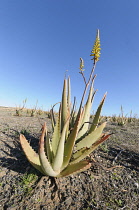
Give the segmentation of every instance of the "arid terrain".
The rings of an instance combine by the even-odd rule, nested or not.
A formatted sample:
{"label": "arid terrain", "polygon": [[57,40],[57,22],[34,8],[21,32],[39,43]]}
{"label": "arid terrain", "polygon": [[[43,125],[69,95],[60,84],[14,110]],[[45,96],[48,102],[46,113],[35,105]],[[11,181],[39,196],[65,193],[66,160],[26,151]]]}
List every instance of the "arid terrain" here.
{"label": "arid terrain", "polygon": [[105,130],[113,133],[109,139],[100,146],[96,151],[91,154],[89,158],[92,159],[92,167],[87,171],[67,177],[61,178],[53,178],[44,176],[31,166],[27,160],[21,148],[19,141],[19,135],[20,133],[24,134],[35,150],[37,151],[38,143],[42,125],[46,120],[50,133],[51,131],[50,120],[48,114],[45,113],[31,117],[28,114],[24,113],[20,116],[16,116],[15,108],[8,108],[0,107],[0,157],[1,161],[0,176],[0,209],[17,210],[15,209],[28,210],[50,210],[92,210],[115,210],[119,209],[130,210],[135,210],[139,209],[139,119],[133,119],[124,125],[120,125],[115,121],[108,119],[107,125]]}

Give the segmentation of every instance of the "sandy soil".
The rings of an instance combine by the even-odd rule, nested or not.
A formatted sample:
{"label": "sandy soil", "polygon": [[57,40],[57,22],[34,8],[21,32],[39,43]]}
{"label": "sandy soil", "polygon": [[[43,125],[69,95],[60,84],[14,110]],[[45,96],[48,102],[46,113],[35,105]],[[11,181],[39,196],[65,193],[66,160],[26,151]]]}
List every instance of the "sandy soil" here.
{"label": "sandy soil", "polygon": [[23,152],[19,143],[19,134],[23,133],[30,142],[34,149],[37,151],[37,146],[42,124],[46,121],[49,129],[51,131],[50,121],[46,114],[30,117],[24,113],[23,116],[15,116],[15,109],[0,107],[0,157],[1,161],[0,176],[0,209],[16,210],[17,209],[25,209],[60,210],[70,209],[71,210],[90,209],[111,210],[116,209],[135,210],[139,209],[139,120],[137,119],[123,126],[120,126],[115,122],[108,121],[106,130],[110,130],[113,134],[110,138],[97,149],[90,157],[95,159],[96,163],[92,162],[92,167],[86,171],[78,174],[63,178],[54,178],[43,176],[29,164]]}

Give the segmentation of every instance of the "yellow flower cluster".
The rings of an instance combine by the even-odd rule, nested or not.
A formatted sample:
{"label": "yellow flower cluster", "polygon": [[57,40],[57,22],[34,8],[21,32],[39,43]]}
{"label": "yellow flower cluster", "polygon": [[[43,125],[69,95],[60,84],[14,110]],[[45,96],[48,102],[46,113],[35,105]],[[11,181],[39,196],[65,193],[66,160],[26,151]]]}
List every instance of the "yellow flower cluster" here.
{"label": "yellow flower cluster", "polygon": [[94,62],[99,61],[100,53],[101,55],[100,50],[101,50],[100,45],[99,31],[100,30],[97,30],[97,34],[96,38],[95,43],[91,52],[91,55],[89,55],[94,57],[90,60],[94,60]]}

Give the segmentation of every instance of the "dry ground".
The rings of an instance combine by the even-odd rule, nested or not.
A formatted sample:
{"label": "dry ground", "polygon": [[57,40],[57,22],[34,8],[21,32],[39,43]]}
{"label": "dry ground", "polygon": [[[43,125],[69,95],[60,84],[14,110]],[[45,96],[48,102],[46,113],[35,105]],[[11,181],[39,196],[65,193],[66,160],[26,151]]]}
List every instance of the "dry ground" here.
{"label": "dry ground", "polygon": [[0,107],[0,145],[1,151],[0,155],[1,159],[0,178],[0,209],[19,210],[35,209],[50,210],[63,210],[68,209],[73,210],[88,209],[112,210],[116,209],[135,210],[139,209],[139,120],[137,119],[134,121],[123,126],[118,126],[116,123],[108,121],[106,130],[109,130],[114,133],[111,137],[96,150],[90,157],[95,159],[95,163],[92,162],[92,167],[88,170],[79,174],[63,178],[52,178],[43,176],[29,164],[24,154],[21,149],[19,142],[19,133],[23,133],[31,143],[36,150],[42,124],[46,121],[51,131],[50,122],[46,114],[35,117],[21,116],[15,116],[15,109]]}

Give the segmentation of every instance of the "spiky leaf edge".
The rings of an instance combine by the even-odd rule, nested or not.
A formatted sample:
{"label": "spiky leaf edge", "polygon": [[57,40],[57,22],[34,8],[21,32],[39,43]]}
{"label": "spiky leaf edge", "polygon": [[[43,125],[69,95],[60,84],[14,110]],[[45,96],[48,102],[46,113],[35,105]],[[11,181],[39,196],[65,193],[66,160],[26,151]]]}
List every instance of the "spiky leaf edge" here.
{"label": "spiky leaf edge", "polygon": [[41,167],[41,165],[40,161],[39,156],[33,149],[30,145],[29,142],[28,142],[23,134],[20,134],[20,142],[23,150],[28,160],[32,165],[32,166],[38,170],[43,174],[45,174],[45,173]]}
{"label": "spiky leaf edge", "polygon": [[92,131],[94,131],[98,125],[100,114],[105,100],[107,93],[105,93],[105,95],[103,97],[102,101],[101,101],[99,106],[96,112],[91,126],[88,133],[92,133]]}
{"label": "spiky leaf edge", "polygon": [[84,147],[88,147],[88,148],[100,138],[103,130],[106,125],[106,122],[105,122],[102,124],[95,130],[93,132],[89,134],[79,142],[76,144],[77,151],[78,150],[79,150]]}
{"label": "spiky leaf edge", "polygon": [[41,166],[46,175],[50,176],[55,177],[61,172],[59,171],[55,172],[52,167],[46,156],[44,148],[44,138],[46,130],[46,124],[44,124],[44,126],[42,128],[42,134],[40,138],[39,145],[39,155]]}
{"label": "spiky leaf edge", "polygon": [[[73,160],[69,163],[72,164],[76,163],[84,159],[85,158],[92,152],[102,143],[107,139],[109,138],[111,134],[106,134],[105,136],[105,133],[102,137],[89,148],[84,148],[80,149],[82,150],[80,153],[80,150],[76,152],[73,156]],[[74,160],[74,156],[77,156],[76,160],[75,158]],[[79,153],[79,157],[78,155]]]}

